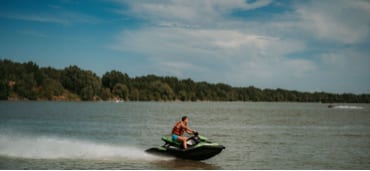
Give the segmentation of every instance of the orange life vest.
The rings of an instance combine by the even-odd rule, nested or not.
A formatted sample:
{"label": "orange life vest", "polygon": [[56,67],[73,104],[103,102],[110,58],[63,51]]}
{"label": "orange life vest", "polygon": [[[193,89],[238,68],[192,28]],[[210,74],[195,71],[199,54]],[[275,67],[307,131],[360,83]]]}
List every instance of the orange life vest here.
{"label": "orange life vest", "polygon": [[181,126],[181,121],[178,121],[174,126],[172,130],[172,134],[176,134],[176,135],[180,136],[184,133],[185,129],[185,128]]}

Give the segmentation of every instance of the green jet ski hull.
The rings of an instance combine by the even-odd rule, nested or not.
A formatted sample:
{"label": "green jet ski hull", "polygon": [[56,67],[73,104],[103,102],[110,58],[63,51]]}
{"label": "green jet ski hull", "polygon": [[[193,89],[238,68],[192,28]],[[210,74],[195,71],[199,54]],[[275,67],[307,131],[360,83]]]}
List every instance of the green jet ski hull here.
{"label": "green jet ski hull", "polygon": [[162,146],[158,147],[154,147],[146,150],[146,152],[157,155],[172,156],[179,158],[191,160],[205,160],[210,158],[218,154],[223,150],[226,148],[222,145],[218,145],[220,144],[209,142],[205,137],[201,136],[196,136],[189,138],[187,142],[188,143],[188,147],[187,149],[183,149],[182,145],[180,143],[172,141],[171,137],[163,137],[162,139],[166,143]]}

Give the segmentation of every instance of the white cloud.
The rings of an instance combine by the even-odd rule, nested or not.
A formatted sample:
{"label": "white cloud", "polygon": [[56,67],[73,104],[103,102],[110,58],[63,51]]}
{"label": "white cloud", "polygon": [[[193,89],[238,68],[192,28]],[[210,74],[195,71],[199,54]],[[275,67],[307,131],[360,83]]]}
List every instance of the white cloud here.
{"label": "white cloud", "polygon": [[368,40],[369,36],[370,18],[370,2],[368,1],[355,0],[351,1],[343,0],[336,0],[334,1],[328,0],[324,1],[310,1],[307,3],[297,5],[297,9],[296,11],[299,16],[301,20],[301,28],[310,32],[315,36],[319,38],[324,40],[337,41],[341,43],[345,43],[350,44],[356,43]]}
{"label": "white cloud", "polygon": [[316,64],[313,62],[308,60],[302,59],[276,58],[275,59],[269,58],[259,58],[248,61],[244,61],[235,67],[228,73],[229,75],[228,81],[234,84],[241,85],[245,85],[246,80],[250,84],[260,87],[265,88],[271,88],[275,87],[297,89],[293,87],[303,86],[301,85],[309,84],[310,80],[306,80],[306,78],[311,76],[317,68]]}
{"label": "white cloud", "polygon": [[27,21],[45,23],[49,23],[66,25],[78,23],[86,23],[95,24],[100,22],[100,19],[97,18],[92,16],[81,13],[69,11],[65,11],[61,10],[57,12],[52,13],[54,14],[44,13],[24,13],[4,12],[0,13],[0,17]]}
{"label": "white cloud", "polygon": [[341,49],[337,49],[330,52],[324,53],[320,55],[321,70],[317,73],[318,77],[316,81],[320,84],[326,89],[333,89],[330,91],[347,92],[352,92],[359,93],[370,92],[370,75],[369,77],[370,70],[369,66],[370,62],[369,56],[367,52],[363,52],[350,48],[345,48]]}
{"label": "white cloud", "polygon": [[[344,56],[330,44],[341,45],[355,45],[368,41],[370,8],[369,1],[323,1],[295,2],[292,11],[281,13],[269,20],[260,21],[236,20],[229,16],[234,9],[249,10],[267,6],[275,3],[270,1],[257,1],[251,4],[244,0],[226,1],[191,0],[189,1],[128,1],[129,9],[123,13],[145,19],[151,23],[145,27],[135,30],[124,30],[116,37],[116,41],[112,48],[125,52],[129,51],[141,54],[161,72],[160,74],[184,77],[190,77],[196,80],[226,83],[241,86],[253,85],[268,88],[277,88],[304,89],[305,91],[324,90],[329,91],[335,89],[336,84],[342,82],[338,77],[332,75],[354,75],[358,74],[369,83],[368,65],[370,61],[365,59],[366,53],[354,53],[353,49]],[[352,56],[360,56],[362,63],[353,63],[359,69],[348,69]],[[336,91],[349,91],[348,87],[336,88]],[[327,81],[323,84],[324,80],[333,80]],[[345,67],[339,70],[340,66]]]}
{"label": "white cloud", "polygon": [[195,65],[191,63],[180,61],[162,61],[158,63],[157,63],[159,70],[165,73],[171,73],[171,75],[175,75],[179,77],[184,78],[188,76],[186,75],[184,75],[184,71],[199,72],[207,72],[207,70],[199,66]]}
{"label": "white cloud", "polygon": [[[277,75],[280,77],[286,74],[293,77],[299,77],[314,68],[310,62],[303,60],[291,60],[284,57],[288,54],[303,50],[305,47],[304,43],[298,41],[245,33],[234,30],[218,30],[196,29],[172,28],[147,28],[143,30],[129,31],[123,31],[117,39],[118,43],[112,46],[112,48],[123,51],[132,51],[147,56],[153,65],[157,66],[158,70],[168,75],[173,75],[181,77],[198,77],[197,80],[207,80],[215,82],[224,82],[235,83],[241,85],[247,85],[246,81],[251,78],[258,79],[270,79]],[[244,72],[249,73],[253,73],[253,77],[245,77],[237,81],[228,79],[233,75]]]}
{"label": "white cloud", "polygon": [[6,13],[2,13],[0,16],[4,18],[9,18],[13,19],[29,21],[40,22],[52,23],[61,24],[67,24],[68,22],[67,20],[53,16],[48,15],[30,14],[16,14],[10,13],[4,14]]}
{"label": "white cloud", "polygon": [[129,31],[123,31],[118,37],[118,44],[113,45],[112,48],[125,51],[134,51],[146,54],[151,56],[154,58],[172,58],[176,57],[181,58],[184,56],[205,57],[209,57],[223,59],[233,59],[243,57],[243,58],[274,57],[280,57],[295,52],[303,50],[305,47],[304,43],[296,40],[283,39],[276,37],[272,37],[260,35],[245,33],[235,30],[223,30],[201,29],[168,28],[167,28],[147,28],[143,30]]}
{"label": "white cloud", "polygon": [[[337,72],[341,72],[341,70],[343,70],[348,71],[343,75],[350,75],[348,74],[358,75],[358,77],[362,73],[370,73],[370,68],[369,66],[370,62],[370,58],[368,53],[359,51],[349,48],[343,48],[345,49],[340,49],[330,52],[321,54],[320,59],[322,64],[331,69],[330,71]],[[370,81],[370,78],[367,79]]]}
{"label": "white cloud", "polygon": [[223,20],[224,16],[229,14],[232,10],[237,9],[250,10],[262,7],[270,4],[272,0],[262,0],[254,2],[248,2],[244,0],[185,0],[187,1],[171,0],[147,1],[117,1],[126,4],[129,6],[128,12],[127,10],[120,11],[120,13],[131,15],[137,17],[143,18],[155,23],[159,24],[164,23],[174,25],[212,25],[219,20]]}

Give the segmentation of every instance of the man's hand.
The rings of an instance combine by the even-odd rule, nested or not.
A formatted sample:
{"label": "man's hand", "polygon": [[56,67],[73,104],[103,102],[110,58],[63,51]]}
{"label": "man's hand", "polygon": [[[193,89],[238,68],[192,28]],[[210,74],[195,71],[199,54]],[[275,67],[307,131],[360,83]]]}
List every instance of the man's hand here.
{"label": "man's hand", "polygon": [[198,136],[198,131],[194,130],[193,129],[193,134],[196,136]]}

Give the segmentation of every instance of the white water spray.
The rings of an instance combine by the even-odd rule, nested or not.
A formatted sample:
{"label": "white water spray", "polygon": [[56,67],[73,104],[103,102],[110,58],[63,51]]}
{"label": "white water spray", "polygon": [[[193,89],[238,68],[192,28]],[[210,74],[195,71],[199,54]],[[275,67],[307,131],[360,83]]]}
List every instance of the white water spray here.
{"label": "white water spray", "polygon": [[342,105],[338,105],[340,106],[335,106],[332,108],[341,109],[365,109],[361,106],[356,106]]}
{"label": "white water spray", "polygon": [[54,137],[44,136],[32,136],[12,135],[8,135],[0,134],[0,155],[4,156],[22,158],[47,159],[88,159],[111,160],[166,160],[166,158],[159,157],[148,154],[143,150],[136,147],[126,146],[122,146],[100,143],[98,143],[82,140]]}

